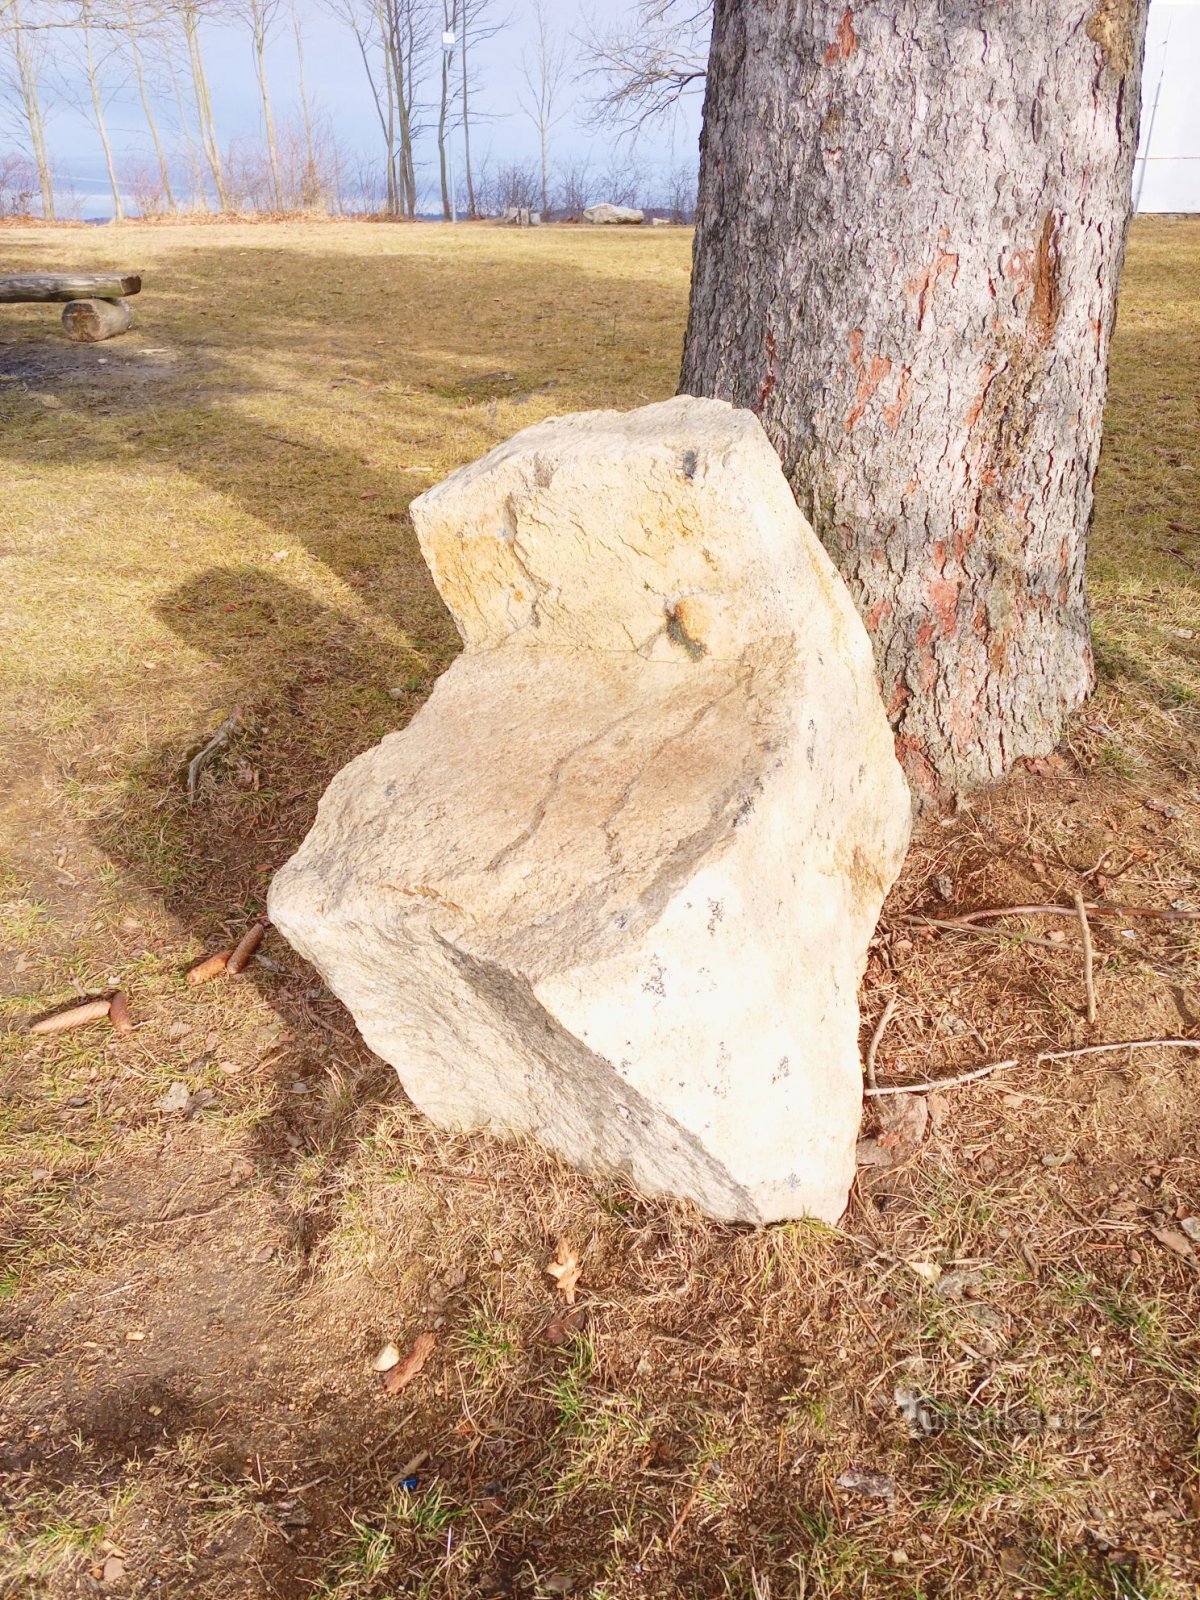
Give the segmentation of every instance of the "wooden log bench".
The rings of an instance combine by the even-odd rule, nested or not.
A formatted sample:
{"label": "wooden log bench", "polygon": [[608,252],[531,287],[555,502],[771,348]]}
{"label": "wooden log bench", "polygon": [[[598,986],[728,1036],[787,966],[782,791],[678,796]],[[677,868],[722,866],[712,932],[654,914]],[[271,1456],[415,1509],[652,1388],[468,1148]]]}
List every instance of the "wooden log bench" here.
{"label": "wooden log bench", "polygon": [[132,324],[132,313],[125,297],[140,293],[141,277],[135,274],[36,274],[0,277],[0,304],[66,302],[61,319],[67,336],[77,342],[97,342],[126,332]]}

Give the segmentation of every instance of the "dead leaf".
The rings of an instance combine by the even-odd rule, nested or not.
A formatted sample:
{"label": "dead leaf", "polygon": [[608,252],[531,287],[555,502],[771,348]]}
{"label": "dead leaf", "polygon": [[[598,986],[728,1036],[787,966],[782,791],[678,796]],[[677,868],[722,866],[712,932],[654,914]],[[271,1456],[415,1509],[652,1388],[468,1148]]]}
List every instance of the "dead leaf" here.
{"label": "dead leaf", "polygon": [[959,1268],[941,1274],[936,1286],[938,1295],[945,1299],[955,1301],[972,1298],[981,1283],[981,1274],[978,1270]]}
{"label": "dead leaf", "polygon": [[547,1274],[553,1277],[567,1304],[573,1306],[576,1300],[576,1288],[581,1275],[581,1266],[572,1248],[564,1237],[558,1241],[556,1258],[545,1269]]}
{"label": "dead leaf", "polygon": [[929,1121],[928,1103],[924,1095],[902,1095],[894,1097],[894,1102],[881,1112],[878,1132],[872,1137],[859,1139],[857,1149],[858,1165],[885,1168],[894,1166],[905,1160],[917,1150],[925,1136]]}
{"label": "dead leaf", "polygon": [[950,1109],[950,1101],[947,1095],[939,1093],[930,1093],[926,1098],[928,1112],[931,1129],[936,1133],[946,1124]]}
{"label": "dead leaf", "polygon": [[885,1501],[890,1504],[896,1497],[896,1488],[894,1480],[886,1474],[874,1470],[851,1467],[840,1475],[836,1481],[837,1486],[845,1491],[859,1495],[865,1498]]}
{"label": "dead leaf", "polygon": [[913,1260],[908,1260],[905,1264],[919,1277],[928,1283],[936,1283],[941,1276],[941,1267],[936,1263],[931,1261]]}
{"label": "dead leaf", "polygon": [[181,1081],[174,1081],[158,1102],[158,1109],[165,1114],[185,1113],[191,1108],[192,1096],[187,1084]]}
{"label": "dead leaf", "polygon": [[422,1370],[436,1347],[436,1336],[431,1332],[424,1332],[418,1335],[408,1356],[384,1374],[384,1389],[390,1396],[398,1393],[408,1386]]}
{"label": "dead leaf", "polygon": [[1150,1229],[1151,1233],[1166,1249],[1183,1258],[1191,1260],[1195,1255],[1193,1246],[1186,1234],[1177,1229],[1155,1227]]}
{"label": "dead leaf", "polygon": [[578,1308],[560,1319],[556,1319],[548,1324],[542,1335],[545,1342],[556,1347],[565,1343],[571,1334],[582,1329],[586,1321],[586,1314],[583,1308]]}

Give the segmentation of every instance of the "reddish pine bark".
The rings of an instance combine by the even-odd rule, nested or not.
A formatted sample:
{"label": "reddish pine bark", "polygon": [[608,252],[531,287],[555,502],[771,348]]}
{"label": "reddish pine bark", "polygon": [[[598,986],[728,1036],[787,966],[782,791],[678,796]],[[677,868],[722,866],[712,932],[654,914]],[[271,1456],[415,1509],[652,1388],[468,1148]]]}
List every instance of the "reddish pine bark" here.
{"label": "reddish pine bark", "polygon": [[706,104],[694,277],[681,389],[754,408],[778,449],[799,502],[849,583],[871,634],[899,752],[919,794],[959,790],[997,777],[1018,758],[1048,752],[1093,681],[1084,563],[1137,130],[1146,0],[896,0],[888,6],[815,0],[717,0]]}

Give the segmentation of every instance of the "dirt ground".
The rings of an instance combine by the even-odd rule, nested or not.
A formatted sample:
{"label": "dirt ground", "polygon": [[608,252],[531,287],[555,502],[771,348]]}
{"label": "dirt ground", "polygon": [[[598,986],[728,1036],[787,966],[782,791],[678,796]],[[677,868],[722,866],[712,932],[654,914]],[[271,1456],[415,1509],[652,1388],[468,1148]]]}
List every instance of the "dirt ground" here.
{"label": "dirt ground", "polygon": [[[247,927],[335,769],[414,713],[456,648],[405,514],[410,497],[519,427],[554,412],[659,399],[673,391],[686,306],[689,235],[312,225],[0,230],[12,269],[132,267],[145,273],[133,334],[93,348],[66,344],[52,308],[4,308],[0,355],[0,1595],[247,1596],[797,1600],[944,1596],[1154,1600],[1200,1595],[1200,1052],[1161,1047],[1037,1061],[1038,1052],[1116,1040],[1200,1036],[1199,924],[1175,917],[1094,915],[1096,1023],[1086,1022],[1080,927],[1069,914],[952,923],[974,908],[1087,901],[1174,912],[1200,910],[1200,222],[1136,226],[1123,288],[1092,562],[1099,689],[1052,757],[925,823],[882,922],[864,985],[864,1049],[888,1000],[897,1002],[877,1052],[880,1084],[921,1081],[1015,1056],[1018,1065],[927,1097],[920,1143],[883,1131],[894,1165],[864,1167],[842,1227],[738,1228],[574,1174],[535,1149],[440,1134],[413,1110],[323,985],[271,933],[245,975],[190,988],[185,970]],[[120,984],[130,995],[137,1027],[30,1038],[33,1017]],[[393,1395],[371,1365],[386,1340],[406,1354],[423,1332],[437,1341],[424,1370]],[[235,709],[241,729],[186,800],[185,763]],[[545,1268],[563,1238],[583,1266],[574,1326]]]}

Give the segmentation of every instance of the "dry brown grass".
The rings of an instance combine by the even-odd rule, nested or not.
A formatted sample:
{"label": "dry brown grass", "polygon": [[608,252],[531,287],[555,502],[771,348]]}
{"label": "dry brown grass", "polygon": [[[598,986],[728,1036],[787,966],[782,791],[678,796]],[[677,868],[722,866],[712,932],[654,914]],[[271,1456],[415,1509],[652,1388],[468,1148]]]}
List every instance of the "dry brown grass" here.
{"label": "dry brown grass", "polygon": [[[5,231],[6,256],[21,268],[134,266],[147,278],[135,335],[87,350],[64,344],[48,309],[6,311],[1,352],[0,1010],[0,1197],[5,1253],[0,1271],[0,1593],[90,1594],[106,1539],[125,1554],[118,1594],[198,1597],[657,1597],[1030,1596],[1162,1600],[1200,1593],[1198,1270],[1154,1235],[1199,1212],[1197,1057],[1151,1052],[1015,1071],[948,1094],[935,1130],[908,1163],[863,1177],[842,1230],[797,1225],[748,1233],[571,1173],[536,1150],[438,1134],[412,1111],[331,998],[273,937],[247,976],[189,990],[183,972],[260,912],[266,877],[299,841],[329,774],[416,709],[455,647],[405,516],[409,497],[521,425],[555,411],[654,399],[672,391],[686,304],[687,236],[293,226]],[[1200,905],[1200,535],[1196,445],[1200,347],[1200,225],[1139,224],[1124,287],[1092,566],[1101,687],[1052,763],[925,827],[885,918],[864,986],[865,1039],[889,994],[898,1008],[878,1054],[883,1084],[1056,1043],[1200,1031],[1196,927],[1163,922],[1096,926],[1097,1026],[1087,1029],[1076,930],[1065,920],[950,933],[904,919],[986,904],[1094,897]],[[132,992],[139,1027],[123,1042],[98,1029],[34,1043],[22,1029],[40,1011],[118,981]],[[545,1266],[562,1236],[582,1255],[584,1326],[556,1345],[545,1334],[559,1312]],[[404,1345],[434,1328],[437,1354],[405,1393],[385,1399],[368,1365],[385,1337]],[[236,706],[246,726],[186,806],[180,764]],[[837,1486],[851,1466],[889,1475],[895,1498],[871,1501]],[[212,1096],[185,1120],[157,1108],[174,1080]],[[415,1491],[397,1481],[419,1456]]]}

